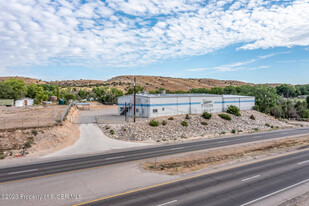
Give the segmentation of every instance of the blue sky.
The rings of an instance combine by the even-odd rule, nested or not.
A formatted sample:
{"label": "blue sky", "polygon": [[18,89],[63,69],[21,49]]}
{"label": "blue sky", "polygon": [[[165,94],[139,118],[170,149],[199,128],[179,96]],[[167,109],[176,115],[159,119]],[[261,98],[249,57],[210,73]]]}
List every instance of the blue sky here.
{"label": "blue sky", "polygon": [[237,80],[258,83],[283,83],[302,84],[309,83],[309,0],[279,1],[257,0],[223,0],[219,1],[209,0],[142,0],[108,0],[104,1],[96,0],[27,0],[23,1],[9,0],[0,4],[0,76],[25,76],[48,80],[83,79],[96,79],[105,80],[118,75],[153,75],[188,78],[210,78],[226,80]]}

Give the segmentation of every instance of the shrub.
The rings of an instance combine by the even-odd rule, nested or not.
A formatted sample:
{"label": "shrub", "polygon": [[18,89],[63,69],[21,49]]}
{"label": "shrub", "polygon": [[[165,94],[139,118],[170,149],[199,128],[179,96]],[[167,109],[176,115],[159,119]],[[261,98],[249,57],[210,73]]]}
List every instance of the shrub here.
{"label": "shrub", "polygon": [[201,122],[202,125],[208,125],[208,123],[206,122]]}
{"label": "shrub", "polygon": [[227,133],[224,131],[223,131],[219,134],[223,134],[222,135]]}
{"label": "shrub", "polygon": [[251,115],[250,118],[252,120],[256,120],[254,115]]}
{"label": "shrub", "polygon": [[260,130],[257,128],[252,129],[256,132]]}
{"label": "shrub", "polygon": [[7,157],[5,155],[1,155],[0,158],[1,159],[5,159]]}
{"label": "shrub", "polygon": [[242,131],[242,130],[238,130],[239,133],[244,131]]}
{"label": "shrub", "polygon": [[168,120],[174,120],[174,118],[173,117],[169,117]]}
{"label": "shrub", "polygon": [[161,124],[164,125],[168,124],[167,123],[166,119],[165,121],[164,119]]}
{"label": "shrub", "polygon": [[185,119],[191,119],[191,117],[187,114],[186,113]]}
{"label": "shrub", "polygon": [[28,141],[23,145],[27,148],[31,147],[31,143],[32,142]]}
{"label": "shrub", "polygon": [[270,127],[271,127],[269,123],[266,123],[265,126]]}
{"label": "shrub", "polygon": [[162,141],[167,141],[167,139],[165,138],[163,138]]}
{"label": "shrub", "polygon": [[231,132],[234,134],[236,133],[236,130],[234,129],[233,128]]}
{"label": "shrub", "polygon": [[241,116],[240,111],[238,107],[233,105],[230,105],[228,108],[227,113],[233,114],[233,115],[237,116]]}
{"label": "shrub", "polygon": [[211,119],[212,116],[213,115],[207,112],[203,112],[202,117],[205,119]]}
{"label": "shrub", "polygon": [[156,142],[160,142],[159,138]]}
{"label": "shrub", "polygon": [[303,118],[309,118],[309,109],[307,109],[304,111]]}
{"label": "shrub", "polygon": [[181,139],[186,139],[187,137],[183,135],[182,134]]}
{"label": "shrub", "polygon": [[37,136],[38,132],[35,130],[33,130],[31,131],[34,136]]}
{"label": "shrub", "polygon": [[113,135],[115,134],[114,130],[110,130],[110,134]]}
{"label": "shrub", "polygon": [[159,122],[155,120],[150,120],[149,125],[153,127],[155,127],[159,126]]}
{"label": "shrub", "polygon": [[188,123],[186,121],[182,121],[181,125],[185,127],[188,127]]}
{"label": "shrub", "polygon": [[231,116],[230,116],[227,114],[219,114],[217,115],[223,119],[228,120],[232,120]]}
{"label": "shrub", "polygon": [[273,124],[272,126],[271,124],[271,128],[274,128]]}

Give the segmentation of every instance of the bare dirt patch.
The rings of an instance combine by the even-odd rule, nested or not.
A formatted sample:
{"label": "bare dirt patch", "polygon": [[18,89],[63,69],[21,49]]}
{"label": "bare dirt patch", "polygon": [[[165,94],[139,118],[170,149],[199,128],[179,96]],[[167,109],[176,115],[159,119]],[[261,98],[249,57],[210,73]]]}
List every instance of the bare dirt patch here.
{"label": "bare dirt patch", "polygon": [[[69,120],[64,121],[62,126],[58,126],[42,128],[20,129],[12,130],[0,131],[0,153],[7,158],[13,157],[17,154],[23,152],[23,147],[25,148],[26,156],[37,157],[56,151],[71,145],[78,140],[79,136],[79,130],[77,124],[72,124]],[[67,115],[73,119],[77,119],[79,111],[72,107]]]}
{"label": "bare dirt patch", "polygon": [[44,106],[40,106],[18,107],[0,107],[0,129],[10,129],[19,128],[40,127],[53,126],[55,123],[55,121],[59,121],[62,113],[63,113],[67,105],[46,105]]}
{"label": "bare dirt patch", "polygon": [[251,158],[255,158],[259,156],[275,153],[282,152],[291,151],[300,148],[304,147],[309,146],[309,136],[302,136],[304,137],[292,138],[287,138],[278,140],[247,145],[238,146],[229,148],[212,150],[207,152],[200,152],[183,156],[184,157],[166,159],[154,162],[146,162],[142,164],[144,169],[172,175],[180,174],[194,171],[220,164]]}

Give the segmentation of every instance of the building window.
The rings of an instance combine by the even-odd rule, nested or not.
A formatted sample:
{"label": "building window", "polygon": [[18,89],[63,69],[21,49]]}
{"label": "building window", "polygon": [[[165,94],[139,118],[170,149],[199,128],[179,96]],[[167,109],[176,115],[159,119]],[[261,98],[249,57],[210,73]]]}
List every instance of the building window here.
{"label": "building window", "polygon": [[162,108],[162,111],[166,110],[164,109],[166,108]]}
{"label": "building window", "polygon": [[157,113],[159,111],[157,109],[153,109],[153,113]]}
{"label": "building window", "polygon": [[136,109],[136,112],[139,112],[139,109]]}
{"label": "building window", "polygon": [[124,107],[120,107],[120,108],[121,113],[124,109]]}

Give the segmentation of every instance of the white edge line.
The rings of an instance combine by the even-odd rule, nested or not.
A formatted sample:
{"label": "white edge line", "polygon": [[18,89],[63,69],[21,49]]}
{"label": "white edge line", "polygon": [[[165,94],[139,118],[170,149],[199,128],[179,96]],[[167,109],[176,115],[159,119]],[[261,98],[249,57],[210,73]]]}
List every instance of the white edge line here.
{"label": "white edge line", "polygon": [[242,181],[247,181],[261,176],[259,175],[257,175],[255,176],[241,180]]}
{"label": "white edge line", "polygon": [[180,147],[176,148],[172,148],[169,150],[174,150],[183,149],[186,147]]}
{"label": "white edge line", "polygon": [[302,162],[296,163],[299,165],[306,163],[308,163],[309,161],[309,160],[307,160]]}
{"label": "white edge line", "polygon": [[37,169],[30,169],[32,170],[27,170],[21,171],[11,172],[7,174],[14,174],[23,173],[35,171],[39,170]]}
{"label": "white edge line", "polygon": [[126,157],[124,156],[119,156],[115,157],[106,158],[103,160],[109,160],[121,158]]}
{"label": "white edge line", "polygon": [[295,184],[282,189],[277,191],[264,196],[259,198],[246,203],[241,205],[241,206],[245,206],[258,201],[264,199],[268,197],[276,194],[289,189],[299,185],[305,183],[309,181],[309,179],[307,179],[305,180]]}
{"label": "white edge line", "polygon": [[157,206],[162,206],[167,205],[178,201],[176,200],[172,200],[174,201],[167,202],[159,205]]}
{"label": "white edge line", "polygon": [[219,143],[225,143],[230,141],[219,141],[221,142],[216,142]]}

